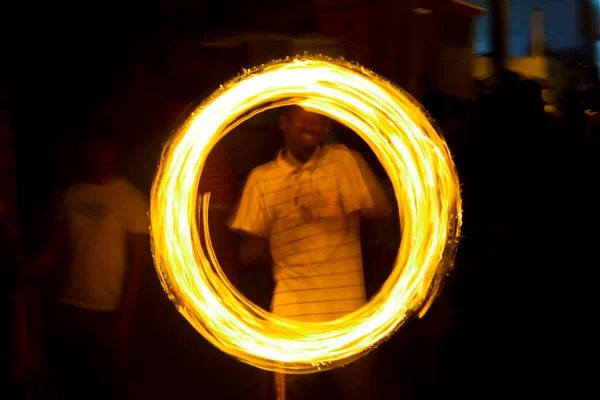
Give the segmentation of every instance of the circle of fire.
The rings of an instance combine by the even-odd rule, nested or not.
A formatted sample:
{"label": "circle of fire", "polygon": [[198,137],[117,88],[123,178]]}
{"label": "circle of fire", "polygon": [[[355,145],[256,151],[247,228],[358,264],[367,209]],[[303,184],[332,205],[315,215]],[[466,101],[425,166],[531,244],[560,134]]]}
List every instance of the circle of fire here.
{"label": "circle of fire", "polygon": [[[305,56],[275,62],[247,71],[223,86],[201,104],[166,145],[152,188],[150,212],[153,256],[163,287],[180,312],[205,338],[222,351],[258,368],[289,374],[305,374],[342,366],[365,354],[391,335],[413,314],[424,315],[438,293],[445,277],[452,267],[462,221],[460,187],[457,173],[447,146],[417,102],[402,90],[374,73],[358,65],[341,60]],[[218,140],[244,121],[265,110],[292,104],[322,114],[347,126],[359,134],[375,152],[393,184],[402,228],[400,245],[393,271],[378,293],[363,307],[339,319],[318,323],[299,322],[275,316],[249,301],[228,281],[218,263],[210,242],[207,218],[209,194],[198,194],[199,181],[207,156]]]}

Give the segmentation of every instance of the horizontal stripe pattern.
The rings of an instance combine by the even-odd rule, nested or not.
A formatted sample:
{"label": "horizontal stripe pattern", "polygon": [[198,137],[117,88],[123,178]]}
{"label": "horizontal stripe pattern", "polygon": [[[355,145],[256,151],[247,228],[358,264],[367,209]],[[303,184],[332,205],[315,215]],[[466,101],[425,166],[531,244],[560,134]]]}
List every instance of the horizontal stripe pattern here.
{"label": "horizontal stripe pattern", "polygon": [[366,303],[361,248],[358,211],[361,204],[370,204],[371,200],[365,183],[356,181],[361,174],[351,152],[342,145],[325,145],[306,164],[300,164],[281,152],[275,160],[255,169],[249,177],[241,199],[231,224],[231,228],[268,239],[274,263],[274,273],[276,287],[272,303],[272,312],[277,315],[307,322],[317,322],[338,318],[355,310]]}

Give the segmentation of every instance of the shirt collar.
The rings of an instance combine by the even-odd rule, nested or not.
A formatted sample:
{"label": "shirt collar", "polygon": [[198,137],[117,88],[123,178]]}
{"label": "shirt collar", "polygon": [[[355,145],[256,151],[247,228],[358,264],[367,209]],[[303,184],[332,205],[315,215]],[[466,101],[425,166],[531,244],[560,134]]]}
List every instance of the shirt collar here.
{"label": "shirt collar", "polygon": [[276,160],[279,166],[285,168],[293,170],[308,169],[314,169],[321,154],[321,147],[320,145],[306,163],[303,163],[298,160],[285,148],[280,150]]}

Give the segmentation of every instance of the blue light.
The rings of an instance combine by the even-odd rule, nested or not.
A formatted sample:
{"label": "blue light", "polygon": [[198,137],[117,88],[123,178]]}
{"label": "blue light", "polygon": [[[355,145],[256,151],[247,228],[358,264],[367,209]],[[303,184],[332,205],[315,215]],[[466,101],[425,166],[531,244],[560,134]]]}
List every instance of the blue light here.
{"label": "blue light", "polygon": [[[597,40],[596,43],[596,56],[597,74],[597,78],[600,79],[600,40]],[[597,1],[600,2],[600,0]]]}

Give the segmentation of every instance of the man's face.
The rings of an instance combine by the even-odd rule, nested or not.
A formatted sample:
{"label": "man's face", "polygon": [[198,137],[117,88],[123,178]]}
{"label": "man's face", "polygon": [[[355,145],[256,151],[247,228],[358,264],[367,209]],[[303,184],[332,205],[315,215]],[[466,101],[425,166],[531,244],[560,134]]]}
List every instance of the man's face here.
{"label": "man's face", "polygon": [[90,172],[97,173],[104,173],[113,169],[120,153],[120,147],[109,142],[101,141],[91,141],[93,142],[86,143],[83,148],[83,155],[87,166],[90,170]]}
{"label": "man's face", "polygon": [[289,114],[281,117],[280,123],[280,127],[284,134],[287,144],[292,150],[296,150],[302,152],[313,150],[323,143],[326,131],[327,121],[325,117],[321,115],[303,110],[299,107],[295,107]]}

